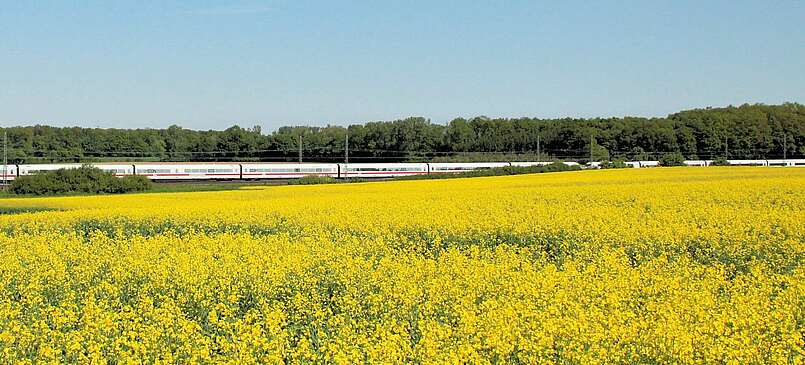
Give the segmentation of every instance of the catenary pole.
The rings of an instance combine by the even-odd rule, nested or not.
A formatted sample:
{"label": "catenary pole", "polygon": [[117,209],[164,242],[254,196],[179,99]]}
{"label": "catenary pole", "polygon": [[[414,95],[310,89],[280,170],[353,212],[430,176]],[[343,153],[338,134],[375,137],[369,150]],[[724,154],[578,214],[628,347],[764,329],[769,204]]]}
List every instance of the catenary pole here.
{"label": "catenary pole", "polygon": [[7,181],[7,176],[8,172],[7,165],[7,131],[4,130],[3,139],[3,186],[5,190],[5,188]]}
{"label": "catenary pole", "polygon": [[298,137],[298,162],[301,163],[302,163],[303,150],[302,145],[302,137],[301,133]]}
{"label": "catenary pole", "polygon": [[784,133],[783,146],[783,154],[784,160],[787,160],[787,133]]}
{"label": "catenary pole", "polygon": [[349,140],[348,129],[346,129],[345,140],[345,164],[344,169],[345,169],[344,173],[344,177],[348,177],[348,173],[349,153]]}
{"label": "catenary pole", "polygon": [[541,161],[540,154],[540,136],[538,133],[537,138],[537,161]]}

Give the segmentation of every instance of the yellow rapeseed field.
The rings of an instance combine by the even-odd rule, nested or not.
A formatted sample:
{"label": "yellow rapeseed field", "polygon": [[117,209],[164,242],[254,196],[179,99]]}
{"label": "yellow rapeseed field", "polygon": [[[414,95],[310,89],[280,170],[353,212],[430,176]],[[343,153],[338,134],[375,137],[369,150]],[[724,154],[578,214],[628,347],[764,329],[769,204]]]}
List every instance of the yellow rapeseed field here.
{"label": "yellow rapeseed field", "polygon": [[45,207],[57,210],[0,215],[0,363],[70,362],[169,363],[204,362],[269,363],[289,362],[380,363],[803,363],[805,310],[805,169],[727,167],[608,170],[466,179],[275,187],[234,191],[0,200],[0,207]]}

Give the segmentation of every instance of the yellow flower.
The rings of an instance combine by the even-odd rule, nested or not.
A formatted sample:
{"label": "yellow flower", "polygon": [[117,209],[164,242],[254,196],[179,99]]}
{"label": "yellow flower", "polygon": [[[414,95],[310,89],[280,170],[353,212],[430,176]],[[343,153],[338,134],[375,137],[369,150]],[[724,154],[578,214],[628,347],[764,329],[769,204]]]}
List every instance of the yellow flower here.
{"label": "yellow flower", "polygon": [[805,293],[805,170],[730,167],[591,171],[467,179],[276,187],[232,191],[80,197],[2,199],[0,206],[46,206],[58,210],[0,216],[0,362],[242,363],[319,362],[423,363],[560,362],[591,363],[803,363],[802,310]]}

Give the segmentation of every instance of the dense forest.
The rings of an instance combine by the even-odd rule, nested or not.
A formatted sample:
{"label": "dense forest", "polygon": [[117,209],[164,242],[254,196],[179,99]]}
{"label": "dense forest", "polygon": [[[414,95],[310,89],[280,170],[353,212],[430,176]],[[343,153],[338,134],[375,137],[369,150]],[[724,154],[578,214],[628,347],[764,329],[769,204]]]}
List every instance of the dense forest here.
{"label": "dense forest", "polygon": [[797,103],[786,103],[781,105],[746,104],[738,107],[695,109],[676,113],[663,118],[645,118],[637,117],[574,119],[497,118],[477,117],[470,119],[457,118],[444,125],[432,123],[426,118],[413,117],[400,120],[341,126],[313,127],[306,126],[282,127],[270,134],[263,134],[259,127],[243,128],[236,126],[220,131],[194,131],[174,125],[166,129],[139,129],[59,128],[40,125],[4,128],[8,135],[8,163],[116,161],[226,161],[230,160],[293,161],[298,158],[300,135],[304,161],[343,161],[347,130],[350,161],[479,160],[505,158],[571,159],[578,160],[659,159],[665,154],[679,152],[689,159],[737,158],[805,158],[805,106]]}

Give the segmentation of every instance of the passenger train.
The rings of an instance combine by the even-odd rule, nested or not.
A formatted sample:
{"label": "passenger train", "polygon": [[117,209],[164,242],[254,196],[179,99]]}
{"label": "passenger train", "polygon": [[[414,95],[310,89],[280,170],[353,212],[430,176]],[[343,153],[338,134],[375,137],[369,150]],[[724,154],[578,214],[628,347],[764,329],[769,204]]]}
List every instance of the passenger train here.
{"label": "passenger train", "polygon": [[[88,164],[118,176],[140,175],[156,181],[185,180],[249,180],[272,179],[290,179],[308,176],[327,176],[335,178],[384,178],[411,175],[458,173],[476,170],[510,166],[526,167],[548,165],[553,162],[494,162],[472,163],[272,163],[234,162],[226,163],[163,162],[159,163],[94,163]],[[6,181],[40,172],[69,168],[78,168],[84,164],[33,164],[7,165],[4,172],[0,169],[0,174]],[[728,165],[743,166],[762,166],[805,167],[805,159],[788,159],[786,160],[728,160]],[[628,167],[639,168],[655,167],[660,165],[659,161],[631,161],[625,162]],[[691,160],[683,162],[688,166],[712,166],[713,160]],[[576,162],[562,162],[570,166],[580,166],[584,168],[600,168],[600,162],[594,162],[582,165]]]}

